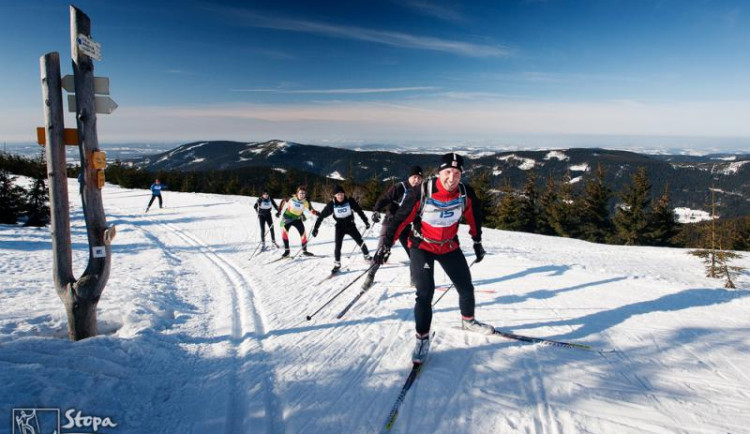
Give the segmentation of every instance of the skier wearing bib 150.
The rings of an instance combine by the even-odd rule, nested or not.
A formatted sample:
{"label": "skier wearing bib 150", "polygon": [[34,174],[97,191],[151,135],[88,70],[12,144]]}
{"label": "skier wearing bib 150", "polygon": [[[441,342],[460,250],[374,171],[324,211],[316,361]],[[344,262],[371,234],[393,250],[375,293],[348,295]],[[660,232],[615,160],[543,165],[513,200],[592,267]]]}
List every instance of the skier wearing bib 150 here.
{"label": "skier wearing bib 150", "polygon": [[334,267],[331,272],[335,273],[339,271],[341,267],[340,256],[341,258],[341,249],[344,236],[349,235],[359,245],[366,260],[372,259],[359,231],[358,230],[354,221],[354,212],[358,214],[365,224],[366,229],[370,228],[369,221],[357,201],[352,198],[346,197],[344,190],[341,186],[337,186],[334,191],[334,199],[326,205],[320,213],[312,231],[312,236],[316,237],[320,226],[323,220],[328,216],[333,215],[335,222],[335,245],[334,254],[335,258]]}
{"label": "skier wearing bib 150", "polygon": [[276,203],[269,195],[268,190],[263,190],[261,195],[258,199],[254,206],[255,211],[257,212],[259,221],[261,238],[261,249],[265,250],[265,226],[267,225],[269,229],[272,242],[274,246],[279,247],[275,240],[275,236],[271,214],[271,210],[274,209],[278,212],[280,210]]}
{"label": "skier wearing bib 150", "polygon": [[[409,173],[407,180],[394,185],[376,202],[372,216],[372,220],[376,223],[380,221],[380,212],[385,211],[382,224],[378,246],[378,250],[385,244],[387,228],[392,221],[397,211],[403,204],[409,192],[422,183],[423,177],[423,172],[421,166],[412,166]],[[363,283],[362,288],[366,290],[372,286],[376,272],[378,271],[379,265],[375,264],[370,270]],[[408,238],[411,232],[411,226],[406,226],[399,237],[400,242],[409,256]],[[387,261],[388,257],[386,256],[383,261]]]}
{"label": "skier wearing bib 150", "polygon": [[308,241],[303,221],[305,218],[304,213],[306,209],[314,215],[318,215],[317,211],[313,209],[310,203],[306,198],[306,186],[299,186],[295,195],[282,203],[280,208],[276,215],[278,218],[283,211],[283,217],[280,221],[280,225],[282,229],[282,239],[284,244],[285,250],[281,257],[288,257],[290,253],[288,232],[291,227],[295,227],[300,234],[303,254],[307,256],[315,256],[306,250]]}
{"label": "skier wearing bib 150", "polygon": [[374,262],[380,263],[407,224],[413,223],[410,239],[410,270],[416,284],[417,296],[414,310],[416,325],[417,342],[413,354],[413,363],[423,363],[429,348],[429,339],[432,316],[431,304],[435,289],[434,276],[435,261],[440,264],[457,289],[463,329],[492,335],[494,328],[490,325],[481,323],[474,318],[475,301],[472,280],[468,264],[460,248],[457,235],[460,217],[464,216],[470,228],[469,232],[473,240],[477,263],[483,259],[485,252],[481,243],[481,207],[473,189],[460,182],[463,166],[463,158],[455,153],[448,153],[441,158],[437,177],[427,179],[422,183],[421,188],[413,190],[397,213],[392,223],[388,225],[386,243],[375,255]]}

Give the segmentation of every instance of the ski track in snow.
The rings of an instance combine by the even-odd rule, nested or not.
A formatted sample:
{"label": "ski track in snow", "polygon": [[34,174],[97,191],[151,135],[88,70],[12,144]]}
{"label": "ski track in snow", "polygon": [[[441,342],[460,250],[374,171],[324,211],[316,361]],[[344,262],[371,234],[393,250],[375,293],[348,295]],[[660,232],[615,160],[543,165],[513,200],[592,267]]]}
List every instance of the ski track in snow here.
{"label": "ski track in snow", "polygon": [[[255,375],[263,379],[266,429],[270,433],[285,433],[279,400],[274,391],[274,373],[267,354],[263,347],[263,340],[266,334],[264,319],[250,282],[239,267],[221,257],[204,242],[173,224],[161,223],[150,215],[145,218],[155,223],[200,252],[202,260],[209,265],[208,269],[214,270],[217,281],[215,288],[224,289],[228,295],[231,315],[231,337],[232,347],[231,354],[233,361],[228,380],[230,387],[226,418],[226,433],[246,432],[248,427],[244,425],[249,416],[247,408],[250,400],[245,389],[250,390],[250,385],[243,381],[240,374],[244,369],[242,360],[248,360],[254,351],[246,341],[252,338],[258,342],[260,357],[253,362],[259,366],[252,369]],[[169,252],[169,247],[163,244],[163,248]],[[152,238],[157,236],[151,231]]]}

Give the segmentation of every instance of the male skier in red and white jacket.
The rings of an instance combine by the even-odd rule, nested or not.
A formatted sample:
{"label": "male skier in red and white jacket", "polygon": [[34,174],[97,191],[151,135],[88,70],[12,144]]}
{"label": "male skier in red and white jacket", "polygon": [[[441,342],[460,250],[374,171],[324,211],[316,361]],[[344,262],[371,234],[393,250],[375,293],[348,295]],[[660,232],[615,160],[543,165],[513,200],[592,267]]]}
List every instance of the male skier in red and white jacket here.
{"label": "male skier in red and white jacket", "polygon": [[412,232],[409,240],[411,274],[416,283],[417,297],[414,310],[416,325],[417,341],[413,355],[413,363],[423,363],[429,348],[429,339],[432,316],[431,304],[435,289],[434,276],[434,266],[437,261],[454,284],[459,294],[459,304],[462,317],[462,328],[490,335],[494,330],[491,325],[478,322],[474,317],[475,299],[470,269],[458,242],[459,221],[463,215],[469,225],[478,264],[486,254],[481,243],[481,206],[472,188],[460,182],[463,169],[463,158],[454,152],[442,156],[437,177],[426,179],[420,188],[414,188],[399,209],[387,230],[386,243],[375,255],[374,261],[380,264],[403,229],[412,223]]}

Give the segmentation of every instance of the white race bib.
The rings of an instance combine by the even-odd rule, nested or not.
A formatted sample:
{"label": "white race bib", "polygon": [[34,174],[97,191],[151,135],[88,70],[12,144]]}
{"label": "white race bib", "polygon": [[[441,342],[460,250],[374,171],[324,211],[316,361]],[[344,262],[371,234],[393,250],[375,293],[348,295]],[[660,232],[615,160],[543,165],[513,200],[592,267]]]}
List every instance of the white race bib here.
{"label": "white race bib", "polygon": [[303,213],[305,208],[304,206],[304,202],[298,200],[298,199],[294,198],[290,200],[289,210],[293,210],[295,214],[301,214]]}
{"label": "white race bib", "polygon": [[346,203],[342,205],[338,205],[334,203],[334,214],[335,218],[339,219],[342,218],[346,218],[352,215],[352,210],[350,205],[348,201]]}
{"label": "white race bib", "polygon": [[441,202],[430,198],[426,200],[421,217],[422,223],[434,227],[438,227],[442,228],[451,226],[457,223],[460,219],[462,215],[462,201],[460,197],[448,202]]}

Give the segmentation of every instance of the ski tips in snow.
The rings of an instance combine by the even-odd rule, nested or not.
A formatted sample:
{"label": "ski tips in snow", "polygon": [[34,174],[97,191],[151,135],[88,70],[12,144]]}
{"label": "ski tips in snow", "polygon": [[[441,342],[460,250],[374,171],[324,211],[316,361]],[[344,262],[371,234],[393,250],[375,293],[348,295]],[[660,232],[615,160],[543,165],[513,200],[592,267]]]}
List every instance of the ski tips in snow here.
{"label": "ski tips in snow", "polygon": [[[394,404],[380,433],[386,433],[390,431],[394,424],[399,413],[400,406],[404,400],[408,391],[416,380],[423,367],[427,361],[427,359],[431,353],[427,352],[425,359],[420,363],[416,363],[412,362],[412,368]],[[433,340],[435,336],[434,330],[430,335],[429,339]]]}

